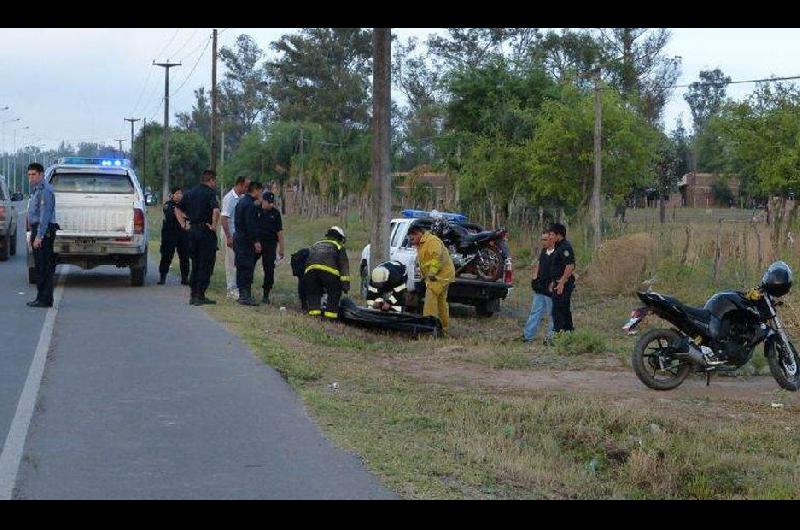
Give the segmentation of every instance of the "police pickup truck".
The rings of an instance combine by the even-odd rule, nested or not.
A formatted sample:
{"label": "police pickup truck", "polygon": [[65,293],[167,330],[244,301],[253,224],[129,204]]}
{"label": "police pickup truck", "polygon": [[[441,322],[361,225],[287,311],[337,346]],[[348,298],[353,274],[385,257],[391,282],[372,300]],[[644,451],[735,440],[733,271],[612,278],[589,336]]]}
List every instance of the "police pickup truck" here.
{"label": "police pickup truck", "polygon": [[[468,223],[463,215],[444,212],[427,212],[416,210],[405,210],[401,213],[404,217],[391,219],[390,238],[390,259],[398,261],[406,265],[406,270],[409,271],[407,287],[410,297],[409,309],[419,311],[424,297],[425,287],[416,260],[418,251],[408,242],[408,230],[413,222],[419,220],[423,225],[427,223],[432,224],[435,216],[443,216],[460,224],[472,232],[478,232],[482,230],[480,226]],[[513,285],[513,269],[510,255],[506,255],[503,274],[497,281],[488,281],[456,275],[455,282],[451,284],[448,290],[448,302],[473,306],[479,316],[491,316],[499,310],[501,300],[506,298]],[[362,294],[365,298],[372,267],[370,261],[370,245],[368,244],[362,251],[360,266],[361,288]]]}
{"label": "police pickup truck", "polygon": [[[144,286],[147,269],[148,235],[144,195],[138,179],[128,160],[75,157],[63,157],[45,171],[45,177],[53,188],[56,200],[55,222],[60,225],[54,244],[55,263],[77,265],[84,269],[91,269],[100,265],[114,265],[120,268],[130,266],[132,286]],[[32,250],[28,236],[28,275],[30,283],[35,283],[36,277]]]}

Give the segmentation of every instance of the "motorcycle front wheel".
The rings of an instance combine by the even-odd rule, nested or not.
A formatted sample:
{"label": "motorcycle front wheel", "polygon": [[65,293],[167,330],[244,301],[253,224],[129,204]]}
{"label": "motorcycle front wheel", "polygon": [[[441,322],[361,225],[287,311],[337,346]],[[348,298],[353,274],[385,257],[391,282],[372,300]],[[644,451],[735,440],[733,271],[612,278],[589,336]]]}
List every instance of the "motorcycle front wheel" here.
{"label": "motorcycle front wheel", "polygon": [[676,331],[667,329],[654,329],[641,336],[637,342],[632,355],[632,366],[638,378],[649,388],[657,390],[670,390],[675,388],[683,382],[691,371],[691,364],[671,356],[672,347],[679,341],[680,336]]}
{"label": "motorcycle front wheel", "polygon": [[798,391],[800,388],[800,359],[796,350],[790,340],[789,343],[789,351],[785,346],[782,340],[778,339],[770,343],[767,347],[767,359],[770,371],[774,378],[781,388],[791,391]]}

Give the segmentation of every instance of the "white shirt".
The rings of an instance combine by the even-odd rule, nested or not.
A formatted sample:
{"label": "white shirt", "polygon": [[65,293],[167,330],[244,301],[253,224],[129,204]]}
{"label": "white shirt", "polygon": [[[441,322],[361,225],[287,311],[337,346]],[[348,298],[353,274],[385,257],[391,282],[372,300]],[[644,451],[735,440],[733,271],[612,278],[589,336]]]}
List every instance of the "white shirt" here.
{"label": "white shirt", "polygon": [[234,187],[224,196],[222,204],[221,215],[229,218],[229,227],[232,237],[235,233],[235,208],[241,196],[236,193]]}
{"label": "white shirt", "polygon": [[546,250],[546,255],[549,256],[555,251],[555,250],[554,246],[553,248],[549,249]]}

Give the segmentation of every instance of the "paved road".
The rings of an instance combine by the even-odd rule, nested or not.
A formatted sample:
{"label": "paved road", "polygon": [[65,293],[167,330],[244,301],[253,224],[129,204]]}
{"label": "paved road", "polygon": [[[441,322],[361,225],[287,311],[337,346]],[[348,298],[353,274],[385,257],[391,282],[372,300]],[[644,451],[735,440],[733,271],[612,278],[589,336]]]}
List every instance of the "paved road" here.
{"label": "paved road", "polygon": [[[16,481],[15,499],[150,499],[393,498],[363,466],[358,458],[337,448],[322,436],[281,376],[255,358],[251,351],[199,308],[188,306],[184,286],[157,286],[152,274],[144,288],[130,288],[127,270],[103,267],[88,272],[71,267],[63,279],[64,286],[43,378]],[[33,297],[24,277],[24,260],[21,255],[16,261],[0,264],[0,320],[12,319],[14,327],[3,327],[2,344],[14,344],[10,351],[2,347],[2,403],[0,423],[6,434],[35,349],[45,312],[25,308],[23,302]]]}

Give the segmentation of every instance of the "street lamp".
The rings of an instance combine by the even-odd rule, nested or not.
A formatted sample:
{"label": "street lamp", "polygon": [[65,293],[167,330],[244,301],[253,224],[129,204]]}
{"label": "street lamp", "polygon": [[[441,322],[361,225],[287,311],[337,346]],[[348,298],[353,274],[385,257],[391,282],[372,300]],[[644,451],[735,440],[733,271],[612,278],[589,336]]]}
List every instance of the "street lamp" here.
{"label": "street lamp", "polygon": [[1,143],[2,152],[6,159],[6,170],[5,172],[6,176],[9,176],[10,166],[9,164],[10,160],[8,154],[5,150],[5,143],[4,145],[5,137],[5,124],[8,123],[19,122],[22,118],[15,118],[17,119],[7,120],[0,123],[0,132],[2,140]]}

